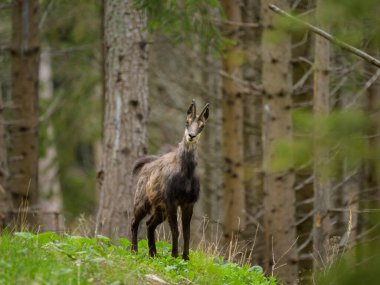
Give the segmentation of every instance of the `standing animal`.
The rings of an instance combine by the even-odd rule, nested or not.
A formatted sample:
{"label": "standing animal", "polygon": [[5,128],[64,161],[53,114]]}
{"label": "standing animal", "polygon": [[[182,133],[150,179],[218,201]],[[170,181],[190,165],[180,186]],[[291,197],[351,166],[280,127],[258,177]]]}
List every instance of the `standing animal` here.
{"label": "standing animal", "polygon": [[198,199],[200,188],[199,176],[196,173],[196,151],[201,133],[209,116],[209,104],[206,104],[201,112],[197,117],[195,100],[193,100],[187,112],[186,124],[183,138],[176,149],[170,152],[160,156],[145,156],[136,161],[133,171],[137,181],[135,198],[134,203],[134,214],[131,227],[132,235],[132,251],[138,252],[138,243],[137,238],[139,225],[141,221],[147,214],[152,214],[146,223],[147,227],[147,234],[150,257],[156,256],[155,235],[155,228],[167,218],[170,226],[172,237],[172,257],[178,257],[178,237],[177,208],[181,207],[184,245],[183,252],[183,260],[189,260],[189,252],[190,224],[193,212],[193,206]]}

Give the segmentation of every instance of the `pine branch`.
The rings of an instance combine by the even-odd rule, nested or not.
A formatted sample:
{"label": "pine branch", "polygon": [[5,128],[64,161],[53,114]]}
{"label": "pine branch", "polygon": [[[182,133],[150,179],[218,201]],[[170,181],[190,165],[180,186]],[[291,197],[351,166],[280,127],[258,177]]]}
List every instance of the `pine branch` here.
{"label": "pine branch", "polygon": [[257,23],[239,22],[222,19],[218,19],[214,18],[213,21],[218,24],[228,24],[237,26],[242,27],[259,28],[261,24]]}
{"label": "pine branch", "polygon": [[343,49],[356,55],[379,68],[380,68],[380,61],[365,52],[346,43],[338,39],[325,31],[310,24],[298,18],[291,15],[273,4],[270,4],[269,7],[272,11],[288,18],[307,28],[313,32],[324,38],[337,45]]}

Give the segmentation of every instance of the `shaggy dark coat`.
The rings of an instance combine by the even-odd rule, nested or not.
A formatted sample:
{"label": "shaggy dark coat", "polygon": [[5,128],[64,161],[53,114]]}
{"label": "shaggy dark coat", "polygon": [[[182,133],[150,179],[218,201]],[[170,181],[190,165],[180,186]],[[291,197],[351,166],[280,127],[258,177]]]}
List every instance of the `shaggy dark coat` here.
{"label": "shaggy dark coat", "polygon": [[135,163],[133,171],[136,177],[136,191],[134,205],[134,216],[132,220],[132,250],[137,252],[137,240],[138,228],[141,221],[146,215],[151,214],[147,222],[147,228],[149,251],[150,256],[154,256],[156,252],[155,239],[154,234],[156,227],[160,224],[167,218],[171,229],[173,246],[172,249],[172,257],[178,257],[178,237],[177,208],[181,207],[184,244],[183,259],[188,260],[189,254],[190,225],[194,203],[198,200],[200,189],[199,177],[196,173],[196,149],[200,134],[208,117],[208,104],[197,118],[195,114],[195,102],[189,108],[185,134],[183,140],[175,150],[160,156],[146,156],[141,158]]}

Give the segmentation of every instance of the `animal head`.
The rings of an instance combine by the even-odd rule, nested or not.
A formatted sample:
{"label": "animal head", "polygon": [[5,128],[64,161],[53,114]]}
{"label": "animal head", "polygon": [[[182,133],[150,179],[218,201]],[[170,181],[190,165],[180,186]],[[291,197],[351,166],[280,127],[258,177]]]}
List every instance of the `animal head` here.
{"label": "animal head", "polygon": [[201,133],[204,127],[209,116],[209,103],[206,104],[200,114],[197,117],[196,110],[196,106],[194,98],[187,112],[186,126],[185,131],[185,138],[186,142],[192,144],[196,144],[198,141]]}

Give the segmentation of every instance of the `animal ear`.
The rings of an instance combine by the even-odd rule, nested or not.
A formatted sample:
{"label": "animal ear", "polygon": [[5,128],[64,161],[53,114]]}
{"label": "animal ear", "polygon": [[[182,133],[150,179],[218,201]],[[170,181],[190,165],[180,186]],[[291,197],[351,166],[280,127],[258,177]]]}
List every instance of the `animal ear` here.
{"label": "animal ear", "polygon": [[207,103],[203,109],[200,115],[199,116],[200,120],[203,120],[201,121],[206,122],[208,120],[209,114],[209,103]]}
{"label": "animal ear", "polygon": [[195,100],[193,99],[191,104],[187,112],[187,118],[188,120],[191,119],[193,120],[196,116],[196,107]]}

